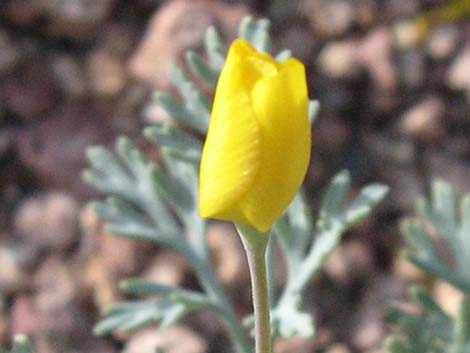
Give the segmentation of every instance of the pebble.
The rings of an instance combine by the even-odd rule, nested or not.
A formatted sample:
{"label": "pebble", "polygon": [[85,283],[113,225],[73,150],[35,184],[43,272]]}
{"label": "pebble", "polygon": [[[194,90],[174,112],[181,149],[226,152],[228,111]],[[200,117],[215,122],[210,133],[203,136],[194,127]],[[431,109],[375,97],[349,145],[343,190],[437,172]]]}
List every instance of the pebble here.
{"label": "pebble", "polygon": [[428,274],[424,272],[416,266],[408,261],[404,256],[396,256],[393,266],[393,272],[402,278],[410,283],[421,284],[428,282],[430,278]]}
{"label": "pebble", "polygon": [[232,5],[206,0],[173,0],[165,3],[154,15],[147,29],[143,39],[129,61],[128,68],[130,74],[138,80],[156,89],[168,88],[170,84],[168,73],[170,63],[181,56],[188,49],[196,49],[201,47],[205,31],[209,25],[221,24],[222,32],[234,36],[239,20],[249,12],[242,6]]}
{"label": "pebble", "polygon": [[47,33],[53,36],[65,37],[79,42],[93,40],[99,28],[107,18],[112,10],[116,1],[112,0],[89,1],[77,0],[39,0],[38,2],[44,16],[48,18],[48,22]]}
{"label": "pebble", "polygon": [[288,25],[275,39],[275,43],[279,48],[279,50],[289,49],[292,53],[292,56],[304,62],[309,62],[312,58],[319,43],[313,35],[309,26],[293,22]]}
{"label": "pebble", "polygon": [[422,87],[426,79],[427,73],[425,69],[425,59],[424,50],[419,47],[414,48],[410,48],[406,51],[402,52],[398,59],[397,65],[399,73],[400,80],[407,89],[415,89],[419,87]]}
{"label": "pebble", "polygon": [[22,61],[21,65],[16,65],[15,70],[8,76],[0,82],[0,91],[3,90],[3,98],[6,109],[13,113],[22,120],[27,121],[36,121],[45,117],[46,113],[50,112],[54,107],[58,99],[57,92],[53,78],[46,62],[38,58],[30,58],[32,59]]}
{"label": "pebble", "polygon": [[5,31],[0,30],[0,75],[3,74],[14,67],[14,65],[19,61],[20,54],[17,49],[14,45],[11,39],[10,39]]}
{"label": "pebble", "polygon": [[209,226],[207,234],[208,243],[214,266],[217,276],[224,285],[234,289],[240,286],[249,286],[250,282],[246,258],[241,242],[234,228],[231,224],[223,223],[214,223]]}
{"label": "pebble", "polygon": [[131,336],[130,339],[126,342],[123,353],[145,353],[154,352],[156,348],[160,348],[164,353],[206,353],[208,348],[204,340],[189,328],[179,325],[166,329],[160,329],[156,330],[155,328],[144,329]]}
{"label": "pebble", "polygon": [[315,346],[315,342],[314,338],[306,338],[298,336],[293,337],[288,339],[278,339],[274,347],[274,353],[288,353],[292,352],[301,353],[306,353],[313,352]]}
{"label": "pebble", "polygon": [[34,0],[8,0],[4,6],[5,16],[11,22],[18,26],[27,27],[31,26],[41,17],[42,11],[40,1]]}
{"label": "pebble", "polygon": [[398,80],[398,73],[392,56],[393,42],[392,32],[386,26],[379,26],[367,34],[363,39],[358,50],[359,59],[362,64],[367,67],[373,81],[375,88],[381,91],[389,92],[394,90],[397,88]]}
{"label": "pebble", "polygon": [[356,40],[352,39],[348,39],[348,40],[328,42],[321,51],[317,59],[317,63],[322,71],[329,76],[336,78],[344,78],[348,79],[356,77],[359,72],[360,66],[357,53],[358,44]]}
{"label": "pebble", "polygon": [[69,188],[82,198],[90,194],[91,190],[81,179],[81,173],[87,164],[85,158],[85,149],[91,145],[102,144],[114,136],[107,134],[110,129],[99,121],[100,115],[83,107],[68,106],[53,113],[40,123],[24,127],[18,131],[16,144],[20,161],[35,174],[36,180],[47,186],[61,189]]}
{"label": "pebble", "polygon": [[2,247],[0,242],[0,292],[3,294],[10,294],[16,291],[24,285],[25,279],[25,275],[23,271],[19,262],[18,255],[12,248],[3,246]]}
{"label": "pebble", "polygon": [[467,46],[460,50],[456,57],[452,62],[448,71],[446,79],[447,83],[452,89],[464,91],[466,94],[469,101],[470,101],[470,69],[469,71],[470,63],[470,46]]}
{"label": "pebble", "polygon": [[406,287],[402,280],[395,277],[387,276],[376,276],[370,278],[369,289],[363,298],[361,303],[353,315],[350,323],[349,332],[353,346],[360,351],[366,351],[380,347],[387,333],[383,320],[383,313],[386,307],[395,300],[402,299],[406,296]]}
{"label": "pebble", "polygon": [[304,0],[302,4],[302,8],[308,19],[315,33],[323,37],[330,37],[339,36],[347,32],[352,26],[355,20],[357,9],[354,2],[345,0]]}
{"label": "pebble", "polygon": [[23,200],[14,215],[14,231],[17,236],[24,240],[43,248],[56,251],[63,251],[68,249],[77,241],[78,233],[78,204],[70,194],[63,192],[54,191],[54,192],[39,194]]}
{"label": "pebble", "polygon": [[350,286],[361,282],[369,277],[373,274],[375,265],[371,248],[365,242],[357,241],[349,241],[342,244],[335,249],[325,266],[324,270],[332,279],[342,285]]}
{"label": "pebble", "polygon": [[33,301],[30,295],[20,294],[15,297],[9,309],[10,314],[9,321],[10,326],[11,330],[11,334],[21,334],[32,335],[36,333],[38,328],[39,322],[36,313]]}
{"label": "pebble", "polygon": [[103,229],[103,223],[96,215],[90,207],[85,207],[81,210],[80,217],[80,226],[82,233],[79,252],[79,260],[84,263],[85,269],[82,273],[82,279],[84,288],[87,293],[90,293],[96,306],[103,309],[113,304],[118,300],[117,289],[118,282],[123,278],[133,276],[141,270],[142,263],[148,261],[147,253],[149,249],[148,243],[114,235],[107,232]]}
{"label": "pebble", "polygon": [[38,330],[43,334],[57,337],[72,334],[79,334],[80,324],[80,312],[77,306],[77,287],[78,283],[74,275],[71,270],[63,260],[52,254],[42,263],[35,275],[34,279],[35,289],[36,289],[33,300],[33,304],[35,309],[35,316],[39,323]]}
{"label": "pebble", "polygon": [[150,281],[164,284],[164,285],[177,287],[182,285],[189,271],[189,266],[186,260],[179,255],[169,251],[161,251],[149,265],[143,273],[143,277]]}
{"label": "pebble", "polygon": [[121,60],[110,52],[104,49],[96,49],[90,53],[87,59],[87,68],[88,78],[91,88],[97,97],[112,97],[117,95],[124,89],[127,80],[125,67]]}
{"label": "pebble", "polygon": [[51,67],[54,78],[58,86],[67,97],[72,100],[78,100],[87,96],[88,92],[88,83],[85,77],[85,71],[79,62],[72,55],[66,54],[58,55],[52,58]]}
{"label": "pebble", "polygon": [[424,98],[409,109],[399,118],[399,128],[402,133],[408,136],[428,141],[434,141],[443,136],[443,129],[441,119],[445,111],[445,105],[441,97],[435,96],[429,96]]}
{"label": "pebble", "polygon": [[437,302],[446,313],[453,317],[457,316],[460,305],[463,298],[463,294],[457,289],[446,282],[441,280],[435,282],[433,289],[433,296]]}
{"label": "pebble", "polygon": [[327,353],[349,353],[351,352],[347,346],[343,344],[339,343],[338,343],[326,348],[328,349],[324,352]]}
{"label": "pebble", "polygon": [[427,42],[427,50],[431,58],[438,60],[444,60],[450,58],[454,54],[456,49],[459,42],[459,31],[456,26],[451,24],[441,25],[434,28],[431,32],[429,38]]}

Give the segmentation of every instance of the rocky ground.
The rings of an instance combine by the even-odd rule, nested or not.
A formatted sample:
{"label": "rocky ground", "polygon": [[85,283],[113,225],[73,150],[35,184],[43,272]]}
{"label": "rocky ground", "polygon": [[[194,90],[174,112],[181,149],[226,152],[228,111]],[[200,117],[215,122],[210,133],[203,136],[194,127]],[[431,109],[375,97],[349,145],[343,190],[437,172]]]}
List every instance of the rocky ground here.
{"label": "rocky ground", "polygon": [[[270,0],[220,1],[200,0],[100,0],[7,0],[0,2],[0,345],[7,345],[11,334],[22,332],[33,337],[38,353],[76,352],[111,353],[123,350],[127,353],[147,353],[157,344],[167,353],[197,353],[231,351],[223,347],[224,335],[219,325],[203,314],[169,330],[144,329],[132,335],[96,339],[90,332],[102,309],[122,297],[115,286],[120,278],[142,275],[174,285],[191,285],[194,281],[184,260],[167,251],[107,234],[93,214],[83,206],[96,195],[79,178],[85,165],[84,149],[91,144],[111,144],[119,133],[128,135],[141,144],[140,129],[146,124],[166,118],[148,100],[154,89],[170,89],[166,65],[189,48],[199,50],[204,29],[211,24],[218,26],[227,38],[233,38],[239,19],[247,14],[271,18],[274,49],[288,48],[308,66],[310,95],[321,102],[321,113],[314,129],[313,160],[306,183],[313,209],[318,206],[321,191],[333,173],[345,167],[351,171],[355,191],[371,180],[391,185],[390,196],[369,219],[351,230],[307,293],[308,310],[316,314],[317,333],[314,339],[296,338],[278,343],[275,352],[381,352],[381,343],[387,332],[382,315],[384,308],[405,296],[407,281],[418,281],[428,286],[449,312],[455,311],[455,291],[440,282],[434,283],[397,256],[402,243],[397,223],[405,215],[411,215],[415,199],[427,191],[431,180],[440,176],[453,184],[458,193],[469,190],[470,162],[470,22],[466,19],[435,25],[421,42],[415,43],[413,30],[404,22],[445,1],[419,0]],[[247,272],[240,246],[230,226],[215,223],[208,236],[219,276],[228,289],[241,313],[250,310]],[[186,344],[174,346],[176,340]]]}

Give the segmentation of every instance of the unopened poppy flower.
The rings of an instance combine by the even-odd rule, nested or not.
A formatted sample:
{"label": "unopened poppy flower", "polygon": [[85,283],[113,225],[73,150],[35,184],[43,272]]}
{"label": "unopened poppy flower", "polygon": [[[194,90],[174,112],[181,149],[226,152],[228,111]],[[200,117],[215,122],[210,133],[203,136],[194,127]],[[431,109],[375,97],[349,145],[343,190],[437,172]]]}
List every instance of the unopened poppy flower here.
{"label": "unopened poppy flower", "polygon": [[267,231],[288,206],[302,184],[310,159],[311,140],[310,127],[308,119],[308,98],[305,69],[303,64],[294,58],[290,58],[283,62],[277,62],[268,54],[259,52],[243,39],[237,39],[232,44],[217,84],[207,137],[203,150],[200,168],[199,203],[199,212],[202,217],[233,221],[251,225],[260,231]]}

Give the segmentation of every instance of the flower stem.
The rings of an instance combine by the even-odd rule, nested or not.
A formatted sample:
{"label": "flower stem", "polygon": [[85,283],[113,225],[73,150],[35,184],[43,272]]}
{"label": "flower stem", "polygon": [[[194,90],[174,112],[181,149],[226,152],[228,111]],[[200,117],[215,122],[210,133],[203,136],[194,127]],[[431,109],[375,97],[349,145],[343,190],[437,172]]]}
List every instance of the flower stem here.
{"label": "flower stem", "polygon": [[250,272],[252,288],[253,302],[255,322],[255,331],[256,353],[271,353],[272,350],[271,345],[270,307],[269,299],[266,264],[266,250],[269,240],[269,233],[262,233],[249,226],[241,224],[237,224],[237,228],[243,243],[247,256]]}

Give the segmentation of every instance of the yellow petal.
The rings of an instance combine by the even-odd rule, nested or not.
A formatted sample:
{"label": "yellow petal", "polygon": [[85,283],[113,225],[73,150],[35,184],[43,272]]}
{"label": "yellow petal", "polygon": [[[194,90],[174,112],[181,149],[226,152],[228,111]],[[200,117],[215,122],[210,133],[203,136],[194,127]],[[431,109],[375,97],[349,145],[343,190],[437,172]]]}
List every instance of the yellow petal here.
{"label": "yellow petal", "polygon": [[292,200],[302,183],[309,163],[311,140],[310,127],[308,121],[308,107],[307,88],[304,65],[295,59],[290,59],[279,65],[279,71],[277,75],[264,77],[256,83],[251,94],[253,107],[259,125],[263,143],[262,149],[263,153],[259,172],[254,183],[249,190],[239,202],[240,208],[250,224],[254,225],[259,231],[266,231],[279,217]]}
{"label": "yellow petal", "polygon": [[217,85],[209,129],[203,151],[200,169],[200,179],[199,212],[202,217],[208,217],[246,222],[244,216],[238,212],[236,203],[239,199],[249,188],[253,182],[259,167],[261,149],[259,129],[250,101],[249,92],[246,88],[248,75],[252,75],[251,68],[240,64],[244,56],[240,56],[239,50],[251,50],[245,46],[238,48],[232,46]]}

